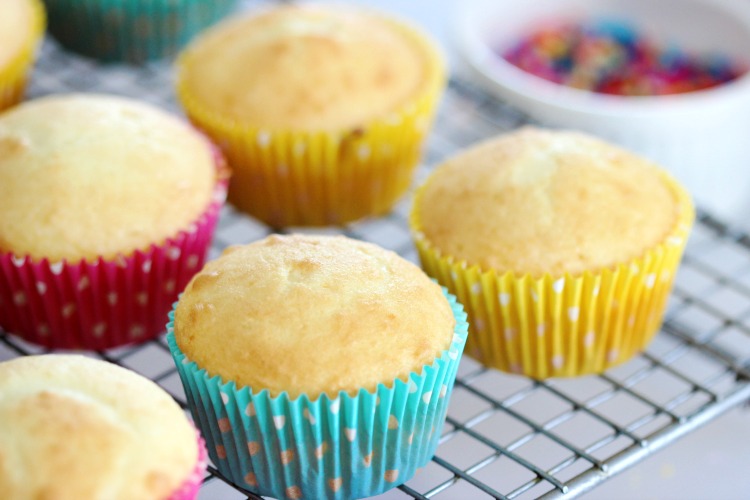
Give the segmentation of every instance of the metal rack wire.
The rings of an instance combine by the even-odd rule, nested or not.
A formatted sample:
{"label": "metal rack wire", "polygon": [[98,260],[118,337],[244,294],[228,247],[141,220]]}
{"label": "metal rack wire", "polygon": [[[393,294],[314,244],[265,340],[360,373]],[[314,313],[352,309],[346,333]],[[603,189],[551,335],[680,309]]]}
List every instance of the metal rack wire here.
{"label": "metal rack wire", "polygon": [[[732,230],[701,212],[671,299],[664,329],[647,351],[635,359],[600,376],[538,382],[485,368],[467,357],[463,360],[437,456],[414,479],[388,494],[387,498],[546,498],[573,497],[640,461],[644,457],[750,399],[750,236]],[[31,96],[70,91],[107,92],[135,96],[175,111],[170,69],[166,64],[136,68],[99,65],[69,54],[47,41],[30,90]],[[433,165],[467,144],[526,124],[526,117],[462,80],[451,80],[425,156],[425,165]],[[184,408],[186,400],[163,337],[141,345],[89,354],[137,371],[162,385]],[[344,234],[376,243],[415,261],[417,257],[409,236],[406,219],[410,201],[407,196],[387,217],[362,221],[340,229],[316,230]],[[259,239],[271,229],[227,207],[223,212],[210,257],[214,257],[227,245]],[[250,493],[227,483],[214,468],[210,468],[203,487],[204,498],[258,498]],[[0,360],[43,351],[0,331]],[[430,167],[422,166],[415,182],[420,183]]]}

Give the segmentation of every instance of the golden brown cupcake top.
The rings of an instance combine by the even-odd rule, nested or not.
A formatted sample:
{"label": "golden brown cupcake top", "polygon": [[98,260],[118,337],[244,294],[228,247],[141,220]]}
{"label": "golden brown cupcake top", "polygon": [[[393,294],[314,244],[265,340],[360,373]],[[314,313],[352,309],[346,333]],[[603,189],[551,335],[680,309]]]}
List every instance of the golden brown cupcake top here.
{"label": "golden brown cupcake top", "polygon": [[20,357],[0,364],[0,490],[4,499],[104,500],[109,499],[166,499],[189,477],[198,459],[197,435],[177,404],[154,383],[137,374],[108,363],[80,356],[64,355]]}
{"label": "golden brown cupcake top", "polygon": [[209,373],[259,392],[267,388],[274,397],[285,390],[292,398],[304,393],[313,400],[323,392],[334,398],[340,391],[353,393],[362,388],[373,391],[380,382],[389,387],[397,377],[405,381],[411,371],[419,372],[451,344],[455,322],[451,309],[439,286],[430,280],[419,268],[395,254],[370,244],[342,237],[274,236],[252,244],[228,249],[220,258],[209,263],[188,285],[177,306],[174,325],[177,344],[187,357]]}
{"label": "golden brown cupcake top", "polygon": [[32,0],[2,0],[0,20],[0,70],[9,63],[29,42],[35,28],[34,21],[34,6]]}
{"label": "golden brown cupcake top", "polygon": [[179,78],[184,91],[203,107],[225,118],[262,127],[287,129],[324,130],[358,126],[365,121],[397,111],[423,87],[429,71],[441,63],[430,42],[410,28],[377,14],[339,6],[283,6],[253,16],[226,21],[208,32],[189,47],[182,60]]}
{"label": "golden brown cupcake top", "polygon": [[0,251],[8,251],[20,256],[28,254],[37,260],[46,257],[52,261],[109,258],[161,243],[189,226],[209,205],[216,176],[213,154],[207,141],[185,122],[153,107],[123,98],[99,95],[71,94],[44,98],[27,102],[0,115]]}
{"label": "golden brown cupcake top", "polygon": [[483,142],[448,160],[433,173],[421,190],[414,209],[425,238],[444,255],[489,269],[541,276],[546,273],[556,276],[600,269],[633,259],[666,238],[677,222],[680,205],[665,179],[665,174],[649,161],[600,140],[579,133],[526,128],[519,131]]}

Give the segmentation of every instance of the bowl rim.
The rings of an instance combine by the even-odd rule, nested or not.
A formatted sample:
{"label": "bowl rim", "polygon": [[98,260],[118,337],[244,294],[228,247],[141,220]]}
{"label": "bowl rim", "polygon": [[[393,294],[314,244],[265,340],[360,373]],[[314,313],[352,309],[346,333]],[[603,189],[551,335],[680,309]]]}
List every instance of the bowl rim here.
{"label": "bowl rim", "polygon": [[[476,1],[466,7],[458,18],[456,35],[459,52],[471,73],[490,90],[505,98],[522,98],[557,110],[585,114],[638,117],[646,115],[691,113],[708,108],[714,110],[718,107],[735,106],[739,100],[746,99],[750,104],[750,70],[735,80],[715,87],[681,94],[654,96],[621,96],[598,93],[569,87],[549,81],[518,68],[493,51],[486,41],[480,37],[475,23],[494,14],[499,10],[494,3]],[[729,0],[691,0],[722,10],[742,23],[750,38],[750,2],[740,2]]]}

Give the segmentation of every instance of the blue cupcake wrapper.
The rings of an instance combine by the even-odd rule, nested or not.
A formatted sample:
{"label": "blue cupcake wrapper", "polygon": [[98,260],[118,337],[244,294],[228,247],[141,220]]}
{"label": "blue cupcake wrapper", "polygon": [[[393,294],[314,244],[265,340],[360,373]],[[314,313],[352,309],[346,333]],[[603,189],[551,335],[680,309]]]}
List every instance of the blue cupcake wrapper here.
{"label": "blue cupcake wrapper", "polygon": [[178,347],[173,332],[174,313],[170,314],[167,340],[183,384],[194,420],[205,438],[212,461],[221,472],[239,486],[259,494],[280,498],[348,499],[376,495],[407,481],[434,456],[445,419],[449,401],[468,331],[465,312],[454,296],[442,289],[452,309],[456,322],[452,344],[430,365],[425,365],[420,373],[412,372],[406,382],[397,378],[390,388],[380,383],[372,394],[362,388],[355,396],[342,392],[334,399],[325,394],[312,401],[305,394],[293,400],[285,392],[273,398],[266,389],[255,394],[249,387],[238,388],[234,382],[225,382],[218,376],[211,376],[183,354]]}
{"label": "blue cupcake wrapper", "polygon": [[237,0],[44,0],[48,13],[48,30],[63,46],[78,53],[104,61],[123,61],[138,63],[174,55],[198,33],[227,15],[235,6]]}

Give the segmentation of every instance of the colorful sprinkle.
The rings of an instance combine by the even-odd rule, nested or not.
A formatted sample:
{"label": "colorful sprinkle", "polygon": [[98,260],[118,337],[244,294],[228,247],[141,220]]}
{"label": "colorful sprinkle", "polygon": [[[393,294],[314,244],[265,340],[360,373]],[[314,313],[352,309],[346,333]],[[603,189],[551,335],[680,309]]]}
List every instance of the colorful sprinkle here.
{"label": "colorful sprinkle", "polygon": [[745,65],[721,55],[693,55],[671,45],[659,45],[627,23],[616,20],[601,20],[595,22],[579,24],[566,23],[545,25],[533,31],[508,50],[502,52],[502,56],[509,62],[523,70],[550,81],[571,87],[606,94],[630,96],[650,96],[685,93],[709,88],[729,82],[745,74],[748,69]]}

